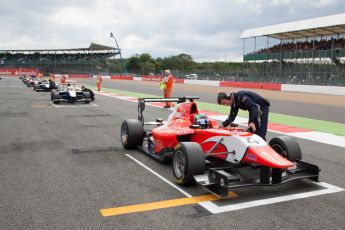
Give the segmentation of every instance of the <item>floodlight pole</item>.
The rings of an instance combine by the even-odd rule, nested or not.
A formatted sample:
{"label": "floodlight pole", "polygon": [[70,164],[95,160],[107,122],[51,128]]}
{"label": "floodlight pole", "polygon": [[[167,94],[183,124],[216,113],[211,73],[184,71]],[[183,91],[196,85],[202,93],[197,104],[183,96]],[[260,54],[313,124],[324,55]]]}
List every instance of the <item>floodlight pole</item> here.
{"label": "floodlight pole", "polygon": [[120,59],[123,70],[125,74],[129,74],[128,73],[125,62],[124,61],[122,57],[121,51],[118,45],[118,43],[115,37],[111,31],[110,36],[111,37],[114,39],[115,43],[120,55]]}

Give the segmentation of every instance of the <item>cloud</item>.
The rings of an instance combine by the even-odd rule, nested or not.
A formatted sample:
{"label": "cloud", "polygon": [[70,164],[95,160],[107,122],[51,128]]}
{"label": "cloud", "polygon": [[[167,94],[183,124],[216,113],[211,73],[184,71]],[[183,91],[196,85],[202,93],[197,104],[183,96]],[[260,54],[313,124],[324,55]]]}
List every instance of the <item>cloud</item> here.
{"label": "cloud", "polygon": [[317,1],[313,1],[311,2],[311,6],[315,7],[320,8],[327,6],[336,4],[337,2],[337,0],[321,0]]}
{"label": "cloud", "polygon": [[114,40],[109,37],[110,32],[114,33],[125,57],[129,57],[136,53],[149,53],[154,57],[164,57],[181,53],[191,54],[195,60],[220,60],[225,58],[226,52],[228,57],[242,57],[242,42],[239,36],[244,29],[315,17],[344,12],[345,6],[330,0],[316,1],[274,0],[270,2],[262,0],[216,0],[212,1],[206,0],[147,0],[143,1],[137,0],[83,0],[58,0],[54,1],[32,0],[29,5],[26,0],[2,0],[0,11],[0,49],[33,49],[74,48],[87,47],[93,42],[111,46],[115,46]]}
{"label": "cloud", "polygon": [[292,2],[292,0],[273,0],[270,4],[270,5],[275,6],[290,5]]}

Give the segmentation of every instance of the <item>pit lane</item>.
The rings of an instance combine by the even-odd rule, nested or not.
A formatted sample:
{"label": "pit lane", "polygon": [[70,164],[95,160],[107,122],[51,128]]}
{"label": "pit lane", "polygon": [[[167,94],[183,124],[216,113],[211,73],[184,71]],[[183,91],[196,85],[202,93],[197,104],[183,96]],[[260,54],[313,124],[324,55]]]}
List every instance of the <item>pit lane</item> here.
{"label": "pit lane", "polygon": [[[49,94],[43,92],[35,94],[31,88],[12,87],[23,85],[18,79],[3,78],[0,82],[0,86],[8,86],[0,89],[1,148],[0,161],[1,169],[0,210],[0,229],[7,229],[138,229],[172,229],[181,228],[198,229],[202,228],[215,229],[260,229],[275,228],[290,229],[294,228],[303,229],[320,228],[341,229],[344,224],[344,192],[312,197],[265,205],[212,215],[209,211],[197,204],[180,206],[152,211],[128,214],[104,218],[98,211],[105,208],[118,207],[175,199],[186,198],[183,194],[128,157],[126,153],[156,172],[170,182],[174,181],[169,164],[162,164],[138,151],[127,151],[122,148],[119,133],[121,124],[124,119],[137,117],[137,104],[104,96],[96,96],[97,107],[55,107],[49,104]],[[344,176],[344,149],[337,147],[299,139],[305,160],[319,165],[322,170],[321,181],[340,187],[345,187]],[[270,188],[253,187],[233,190],[239,197],[227,200],[216,201],[217,206],[222,207],[259,200],[322,190],[326,188],[308,183],[294,182],[286,185]],[[167,116],[170,112],[159,108],[147,108],[144,115],[147,120]],[[182,189],[194,197],[209,194],[199,187],[195,186]],[[273,136],[269,132],[268,139]]]}

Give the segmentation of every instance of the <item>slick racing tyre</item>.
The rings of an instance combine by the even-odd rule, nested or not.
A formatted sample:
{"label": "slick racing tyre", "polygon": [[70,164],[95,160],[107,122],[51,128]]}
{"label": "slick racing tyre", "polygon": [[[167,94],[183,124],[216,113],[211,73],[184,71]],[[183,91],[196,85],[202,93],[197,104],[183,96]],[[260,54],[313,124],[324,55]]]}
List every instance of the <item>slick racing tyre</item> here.
{"label": "slick racing tyre", "polygon": [[298,143],[294,138],[287,136],[277,136],[279,137],[275,137],[270,140],[269,144],[278,154],[292,162],[295,162],[297,159],[300,160],[302,159],[302,155],[300,147]]}
{"label": "slick racing tyre", "polygon": [[83,92],[83,95],[85,100],[85,104],[89,104],[91,101],[90,93],[88,92]]}
{"label": "slick racing tyre", "polygon": [[129,119],[124,121],[123,122],[121,128],[121,141],[124,148],[129,149],[133,149],[143,144],[144,134],[144,129],[142,124],[139,120],[133,119]]}
{"label": "slick racing tyre", "polygon": [[60,103],[59,98],[60,100],[60,96],[58,92],[55,91],[51,93],[52,95],[52,99],[54,104],[59,104]]}
{"label": "slick racing tyre", "polygon": [[192,142],[180,142],[175,148],[172,161],[172,168],[174,176],[176,179],[176,183],[180,185],[188,185],[194,183],[194,179],[193,176],[196,175],[204,174],[205,170],[205,161],[203,151],[201,147],[198,143]]}

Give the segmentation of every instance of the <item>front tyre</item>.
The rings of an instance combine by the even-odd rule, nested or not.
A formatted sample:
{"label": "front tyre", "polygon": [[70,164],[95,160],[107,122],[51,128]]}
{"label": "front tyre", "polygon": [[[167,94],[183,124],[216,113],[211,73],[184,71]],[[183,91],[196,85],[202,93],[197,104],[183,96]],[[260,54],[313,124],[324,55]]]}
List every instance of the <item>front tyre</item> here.
{"label": "front tyre", "polygon": [[123,122],[121,128],[121,141],[124,148],[129,149],[133,149],[143,144],[144,134],[144,129],[142,124],[139,120],[133,119],[128,119],[124,121]]}
{"label": "front tyre", "polygon": [[58,92],[54,91],[51,92],[52,96],[52,99],[54,104],[59,104],[60,102],[60,94]]}
{"label": "front tyre", "polygon": [[89,104],[91,101],[91,97],[89,92],[83,92],[83,96],[85,100],[85,104]]}
{"label": "front tyre", "polygon": [[296,160],[300,160],[302,159],[302,155],[300,147],[298,143],[294,138],[287,136],[277,136],[279,137],[275,137],[270,140],[269,145],[273,149],[279,154],[283,157],[287,159],[292,162],[295,162]]}
{"label": "front tyre", "polygon": [[180,142],[175,148],[172,161],[172,167],[174,176],[177,184],[182,185],[188,185],[194,183],[194,179],[193,176],[196,175],[204,174],[205,170],[205,162],[203,150],[199,144],[194,142]]}

